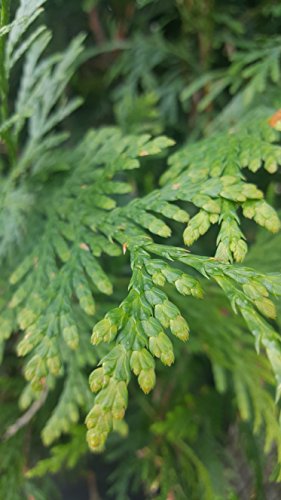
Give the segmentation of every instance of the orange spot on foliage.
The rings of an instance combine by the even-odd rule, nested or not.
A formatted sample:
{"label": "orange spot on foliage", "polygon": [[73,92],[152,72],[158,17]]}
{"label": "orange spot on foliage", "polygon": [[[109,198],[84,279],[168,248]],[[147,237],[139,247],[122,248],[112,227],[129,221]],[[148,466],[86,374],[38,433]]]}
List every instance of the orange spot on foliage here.
{"label": "orange spot on foliage", "polygon": [[277,123],[281,121],[281,109],[280,109],[270,117],[268,121],[269,125],[273,128],[275,127]]}
{"label": "orange spot on foliage", "polygon": [[128,244],[125,242],[122,247],[123,251],[124,256],[125,255],[128,247]]}
{"label": "orange spot on foliage", "polygon": [[87,251],[88,251],[90,250],[88,245],[85,243],[80,243],[79,245],[80,249]]}

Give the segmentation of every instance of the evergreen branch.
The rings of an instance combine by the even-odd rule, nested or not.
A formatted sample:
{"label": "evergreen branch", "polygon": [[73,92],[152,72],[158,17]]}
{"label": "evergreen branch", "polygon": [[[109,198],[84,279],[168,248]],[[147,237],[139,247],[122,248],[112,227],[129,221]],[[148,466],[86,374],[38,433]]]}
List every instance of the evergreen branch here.
{"label": "evergreen branch", "polygon": [[[247,180],[248,170],[253,177],[263,166],[268,174],[276,173],[281,161],[281,150],[279,145],[280,113],[272,106],[259,108],[247,114],[228,129],[184,146],[171,155],[159,188],[137,199],[127,171],[141,167],[142,161],[162,160],[175,142],[165,136],[152,136],[142,131],[154,130],[156,135],[163,129],[163,117],[173,110],[180,92],[184,101],[204,89],[198,110],[208,108],[218,96],[230,89],[250,104],[269,82],[274,86],[280,79],[280,39],[266,42],[256,50],[237,52],[229,69],[210,72],[184,90],[184,73],[176,65],[166,70],[165,66],[171,57],[189,65],[184,43],[171,44],[158,31],[145,39],[139,33],[132,42],[108,44],[107,50],[117,47],[126,49],[108,73],[109,83],[124,75],[125,81],[117,93],[119,100],[117,111],[123,130],[113,126],[89,131],[76,146],[61,147],[69,136],[59,126],[82,103],[79,98],[67,99],[67,87],[83,57],[84,34],[75,38],[64,53],[44,55],[52,35],[44,26],[32,27],[42,11],[43,0],[21,0],[14,20],[9,23],[7,0],[1,3],[0,52],[1,134],[8,152],[1,175],[0,208],[0,253],[4,269],[1,279],[1,355],[6,340],[17,332],[10,342],[17,342],[17,355],[26,359],[23,371],[28,383],[20,396],[20,407],[28,410],[5,432],[4,439],[12,437],[31,420],[46,401],[47,393],[57,388],[59,397],[40,433],[44,444],[49,445],[66,433],[70,433],[71,441],[54,446],[49,457],[27,473],[28,477],[58,471],[61,466],[73,467],[86,450],[78,420],[86,414],[88,446],[96,452],[104,449],[109,434],[114,430],[124,435],[127,428],[123,420],[128,404],[128,386],[134,374],[144,395],[154,390],[153,403],[159,412],[147,406],[145,426],[152,451],[150,458],[144,450],[133,451],[143,457],[148,496],[160,490],[160,497],[193,495],[212,499],[216,491],[200,439],[202,427],[194,393],[201,390],[204,404],[203,384],[185,370],[185,381],[177,380],[166,392],[166,375],[156,381],[158,359],[165,366],[170,366],[186,352],[188,361],[196,353],[209,360],[213,375],[211,390],[225,405],[225,393],[230,394],[235,412],[243,422],[249,422],[255,432],[264,433],[266,452],[274,442],[281,464],[281,441],[274,400],[270,392],[277,380],[276,404],[281,396],[281,359],[280,336],[276,330],[276,307],[271,298],[281,296],[280,274],[268,274],[240,265],[247,253],[247,232],[242,231],[240,222],[244,216],[276,234],[281,229],[278,214],[267,202],[261,189]],[[182,231],[184,244],[190,247],[216,223],[219,227],[214,258],[193,254],[175,242],[174,221],[186,226]],[[15,65],[23,67],[14,109],[8,109],[9,87]],[[116,267],[127,263],[127,253],[131,264],[128,293],[124,293]],[[216,448],[220,440],[210,417],[208,437]],[[228,322],[222,316],[231,313],[226,297],[237,316]],[[89,367],[96,367],[90,376],[90,390],[85,377]],[[127,485],[135,472],[130,470],[124,480]],[[95,349],[89,350],[89,330]],[[161,240],[173,236],[171,246]],[[211,324],[202,324],[207,312]],[[120,487],[119,499],[127,493]],[[200,29],[200,44],[205,40]],[[254,342],[260,357],[253,352]],[[63,379],[59,393],[58,378]],[[256,384],[260,377],[265,384]]]}
{"label": "evergreen branch", "polygon": [[[6,45],[5,34],[0,37],[0,91],[1,113],[1,129],[8,118],[8,88],[8,78],[5,65],[5,49]],[[7,146],[8,155],[12,165],[15,161],[16,157],[16,146],[13,141],[12,137],[5,131],[2,131],[3,139]],[[9,21],[10,4],[10,0],[3,0],[1,4],[1,11],[0,26],[2,30],[8,25]],[[12,29],[12,25],[10,28]]]}

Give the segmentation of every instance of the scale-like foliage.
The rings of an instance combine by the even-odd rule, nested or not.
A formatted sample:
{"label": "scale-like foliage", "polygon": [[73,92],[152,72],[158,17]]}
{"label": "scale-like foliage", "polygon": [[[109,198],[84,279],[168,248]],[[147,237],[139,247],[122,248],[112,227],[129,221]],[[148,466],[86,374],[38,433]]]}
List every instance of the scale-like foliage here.
{"label": "scale-like foliage", "polygon": [[199,105],[199,110],[203,111],[228,87],[232,95],[240,91],[243,100],[243,104],[247,106],[251,103],[256,95],[265,91],[271,83],[276,84],[280,79],[280,62],[281,50],[280,37],[276,36],[269,39],[263,39],[254,41],[234,52],[231,58],[231,65],[225,70],[220,70],[207,73],[194,81],[181,92],[181,100],[184,102],[188,101],[193,94],[207,85],[209,87],[207,95],[201,101]]}
{"label": "scale-like foliage", "polygon": [[[117,109],[124,130],[111,126],[89,131],[75,146],[63,146],[68,136],[58,125],[82,103],[80,99],[66,97],[66,88],[78,65],[84,38],[79,35],[62,54],[44,55],[51,37],[45,27],[30,28],[41,12],[44,1],[22,1],[11,24],[6,16],[2,28],[0,75],[1,101],[1,136],[4,146],[0,199],[0,256],[4,269],[1,279],[1,351],[7,339],[16,339],[18,357],[24,357],[24,375],[28,383],[20,398],[21,409],[26,409],[43,394],[60,391],[56,406],[49,412],[40,433],[44,444],[50,445],[64,433],[74,434],[69,443],[53,449],[53,456],[30,471],[30,476],[57,470],[65,462],[71,468],[86,449],[80,442],[82,429],[74,426],[87,412],[88,444],[93,451],[102,451],[112,429],[122,433],[122,422],[128,405],[128,385],[134,373],[144,394],[148,393],[155,387],[157,360],[169,367],[181,354],[177,339],[186,342],[192,332],[189,322],[199,331],[198,317],[202,317],[207,303],[215,319],[198,334],[200,347],[207,343],[217,391],[223,393],[231,384],[242,420],[253,420],[255,431],[265,430],[267,451],[274,442],[281,462],[280,430],[272,397],[262,386],[257,388],[254,380],[257,373],[272,387],[271,367],[277,382],[277,402],[281,393],[281,345],[275,322],[276,312],[272,298],[281,295],[281,274],[266,274],[241,264],[247,253],[247,238],[240,224],[242,215],[276,234],[280,228],[280,220],[261,189],[247,179],[263,167],[267,173],[275,174],[281,161],[281,149],[278,142],[279,115],[273,107],[259,107],[224,131],[182,147],[171,154],[159,188],[142,197],[138,197],[129,171],[152,164],[154,159],[164,162],[174,141],[164,136],[152,136],[130,118],[130,110]],[[175,413],[152,426],[153,437],[168,434],[167,443],[160,448],[165,459],[160,471],[163,498],[167,497],[172,485],[178,481],[177,498],[183,498],[190,486],[177,478],[179,469],[203,482],[196,494],[212,498],[212,486],[204,459],[197,456],[186,435],[176,437],[170,429],[179,427],[188,401],[184,396]],[[146,61],[152,45],[156,47],[146,74],[139,68],[131,76],[132,95],[141,81],[145,91],[154,91],[153,71],[174,51],[157,36],[144,45],[137,37],[134,51],[125,54],[113,69],[112,78],[130,70],[132,56]],[[214,257],[197,255],[182,247],[173,234],[174,225],[180,226],[184,244],[189,248],[215,224],[219,226]],[[241,316],[224,330],[224,320],[208,302],[209,282],[221,288],[221,297],[227,297],[235,313]],[[260,91],[270,72],[273,82],[277,79],[276,59],[280,56],[277,50],[264,75],[258,63],[241,76],[254,78],[249,85],[257,86],[256,75],[261,75]],[[8,110],[9,84],[17,64],[22,64],[22,74],[13,111]],[[118,267],[126,266],[128,254],[131,265],[128,294],[118,290]],[[144,102],[150,110],[162,95],[144,94]],[[260,359],[255,355],[245,324],[253,335],[257,351],[262,351]],[[271,46],[250,59],[246,64],[267,56]],[[187,297],[192,309],[190,320],[181,296]],[[90,392],[86,378],[89,367],[95,367],[89,378]],[[1,7],[4,14],[9,2],[3,0]],[[210,330],[215,323],[217,335],[215,339]],[[245,352],[239,355],[239,344],[245,345]],[[198,87],[185,91],[185,99]],[[205,103],[209,104],[215,96],[211,93]],[[175,466],[171,457],[180,455]],[[165,245],[162,238],[171,238]],[[65,380],[60,389],[60,377]]]}

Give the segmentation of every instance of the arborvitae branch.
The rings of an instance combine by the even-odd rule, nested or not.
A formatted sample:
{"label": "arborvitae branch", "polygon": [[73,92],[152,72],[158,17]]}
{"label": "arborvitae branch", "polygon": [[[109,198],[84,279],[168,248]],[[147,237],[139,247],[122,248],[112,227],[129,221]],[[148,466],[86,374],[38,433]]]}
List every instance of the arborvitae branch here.
{"label": "arborvitae branch", "polygon": [[[4,34],[0,36],[0,91],[1,113],[1,122],[4,123],[8,120],[9,116],[8,103],[8,93],[9,89],[8,78],[7,70],[5,64],[5,57],[6,35]],[[3,139],[7,147],[7,150],[11,164],[12,166],[15,162],[16,158],[16,146],[13,139],[10,134],[4,131],[3,135]],[[0,28],[4,27],[9,24],[10,4],[10,0],[3,0],[1,3],[1,11]]]}
{"label": "arborvitae branch", "polygon": [[[140,168],[144,158],[153,165],[153,157],[164,162],[174,141],[166,137],[139,132],[147,127],[134,126],[136,133],[126,133],[113,126],[89,131],[78,144],[63,148],[68,134],[57,129],[63,120],[81,104],[81,99],[67,99],[65,90],[77,67],[85,36],[76,37],[64,53],[45,56],[51,35],[44,26],[32,27],[45,0],[21,0],[15,19],[9,25],[7,0],[1,3],[0,60],[1,118],[0,135],[6,145],[11,168],[2,168],[0,198],[0,257],[4,270],[1,277],[0,328],[1,354],[8,337],[16,341],[17,356],[25,358],[23,372],[28,383],[21,395],[20,406],[28,411],[6,432],[8,437],[29,421],[51,391],[58,387],[57,380],[63,378],[62,389],[55,405],[40,431],[44,444],[50,445],[64,433],[73,434],[68,445],[55,447],[51,457],[29,473],[29,477],[49,470],[56,472],[63,462],[72,467],[86,448],[81,443],[81,429],[76,426],[81,415],[88,413],[86,420],[89,447],[95,451],[102,451],[111,430],[120,430],[128,403],[128,386],[134,374],[143,393],[148,394],[155,386],[158,361],[169,367],[192,347],[181,343],[193,338],[192,323],[198,332],[196,338],[202,352],[207,353],[217,390],[221,395],[229,385],[237,400],[237,407],[244,422],[253,418],[255,430],[265,427],[267,449],[274,441],[281,462],[280,434],[272,397],[255,379],[261,375],[269,386],[273,386],[269,363],[277,381],[277,402],[281,393],[281,356],[280,337],[275,329],[276,309],[271,296],[281,296],[280,275],[266,274],[232,262],[242,263],[247,253],[247,235],[239,225],[244,216],[276,234],[280,228],[279,217],[257,186],[247,181],[247,169],[253,175],[262,167],[270,174],[274,174],[281,162],[279,141],[280,117],[274,108],[261,106],[224,130],[183,146],[171,155],[159,188],[142,197],[136,196],[127,171]],[[161,408],[161,419],[152,426],[153,446],[165,455],[165,462],[152,467],[163,480],[163,494],[168,496],[172,484],[179,484],[180,495],[184,490],[177,476],[183,459],[188,473],[201,480],[206,498],[212,498],[211,483],[203,460],[194,452],[185,435],[177,435],[186,406],[186,393],[172,414]],[[280,76],[275,62],[281,51],[267,46],[254,56],[235,56],[236,86],[251,98],[257,86],[261,91],[268,79],[275,81]],[[122,56],[118,74],[122,74],[136,51],[146,60],[153,54],[146,73],[141,65],[128,83],[132,95],[140,83],[149,89],[154,69],[175,51],[156,34],[145,43],[137,36],[131,52]],[[189,247],[206,234],[212,225],[218,225],[217,243],[212,257],[193,254],[174,240],[165,245],[162,238],[173,237],[174,221],[180,224],[184,244]],[[113,267],[108,269],[106,256],[125,265],[129,255],[131,268],[127,295],[115,285],[117,273]],[[239,316],[224,327],[217,305],[218,288]],[[16,64],[23,67],[14,109],[8,109],[9,82]],[[228,72],[201,102],[202,109],[231,83]],[[257,351],[265,352],[269,361],[261,356],[259,367],[245,325],[254,337]],[[182,96],[185,100],[209,80],[206,75]],[[198,410],[194,405],[189,420],[198,435],[201,430],[196,421]],[[204,325],[206,307],[213,319],[211,325]],[[143,101],[148,109],[158,101],[153,97]],[[180,296],[187,297],[192,308],[189,312]],[[242,80],[250,80],[245,86],[236,74],[243,67]],[[86,374],[89,367],[93,368],[88,386]],[[89,349],[89,331],[95,348]],[[166,443],[161,439],[167,433]]]}

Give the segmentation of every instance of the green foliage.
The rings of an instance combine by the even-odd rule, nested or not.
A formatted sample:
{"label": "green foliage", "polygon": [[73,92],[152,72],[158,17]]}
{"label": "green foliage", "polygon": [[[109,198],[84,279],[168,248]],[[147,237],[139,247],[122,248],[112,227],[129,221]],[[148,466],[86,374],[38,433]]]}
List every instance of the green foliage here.
{"label": "green foliage", "polygon": [[81,457],[81,455],[85,454],[87,450],[87,445],[84,439],[84,431],[83,427],[75,426],[69,430],[70,436],[70,441],[64,444],[54,446],[51,450],[51,457],[38,462],[34,468],[28,471],[27,476],[28,478],[44,476],[48,472],[54,473],[58,472],[63,465],[67,466],[69,468],[73,468]]}
{"label": "green foliage", "polygon": [[228,87],[232,95],[240,91],[242,95],[244,106],[249,105],[256,95],[265,91],[271,83],[276,84],[280,78],[280,58],[281,52],[280,37],[271,37],[269,40],[265,38],[256,40],[248,44],[246,48],[242,46],[239,50],[234,52],[231,58],[231,65],[225,70],[207,73],[187,87],[182,91],[181,98],[184,103],[187,100],[197,91],[207,84],[211,85],[208,94],[202,99],[198,108],[201,111],[205,110],[211,102],[215,99]]}
{"label": "green foliage", "polygon": [[[243,263],[257,230],[256,224],[275,234],[280,230],[280,220],[267,191],[271,175],[276,182],[281,153],[279,142],[280,116],[276,87],[280,81],[280,37],[262,38],[243,45],[236,40],[247,26],[233,20],[227,7],[224,14],[212,14],[203,1],[194,6],[179,2],[138,2],[134,9],[126,2],[121,7],[112,1],[113,23],[98,25],[104,14],[101,2],[86,2],[84,9],[93,17],[92,26],[99,39],[104,37],[103,29],[119,35],[110,43],[84,52],[85,35],[77,35],[64,52],[51,52],[51,33],[40,21],[45,0],[20,1],[13,20],[9,18],[9,0],[1,1],[0,77],[1,119],[0,257],[2,266],[0,286],[0,341],[3,369],[0,383],[5,389],[2,431],[0,495],[6,498],[47,498],[49,485],[43,481],[38,488],[31,478],[57,473],[62,468],[76,468],[89,451],[103,452],[114,464],[111,493],[122,500],[129,495],[132,483],[153,498],[232,498],[238,488],[229,480],[219,481],[228,466],[231,449],[222,450],[230,427],[243,428],[256,447],[255,484],[262,484],[259,465],[273,448],[276,456],[274,478],[281,481],[281,436],[278,412],[281,389],[281,346],[277,311],[281,292],[279,235],[258,237],[245,267]],[[63,123],[83,102],[72,95],[72,91],[91,54],[100,54],[106,64],[108,52],[120,49],[105,72],[105,109],[111,105],[110,118],[70,140]],[[227,67],[212,62],[221,47],[231,52]],[[56,442],[46,459],[40,443],[29,432],[33,424],[45,447]],[[119,42],[130,30],[123,20],[125,11],[130,18],[133,32],[127,44]],[[35,452],[29,463],[24,446],[27,434]],[[13,394],[25,415],[17,420],[18,410],[8,401]],[[193,68],[197,55],[201,62],[201,75]],[[181,27],[181,37],[173,35],[174,24]],[[145,37],[145,30],[155,22],[157,27]],[[264,271],[262,253],[266,248],[268,255]],[[190,121],[187,131],[183,125],[186,112]],[[115,115],[118,124],[106,124]],[[216,43],[211,42],[214,29],[217,33]],[[123,420],[128,409],[128,427]],[[22,372],[27,384],[22,388]],[[130,430],[136,429],[136,442]]]}

